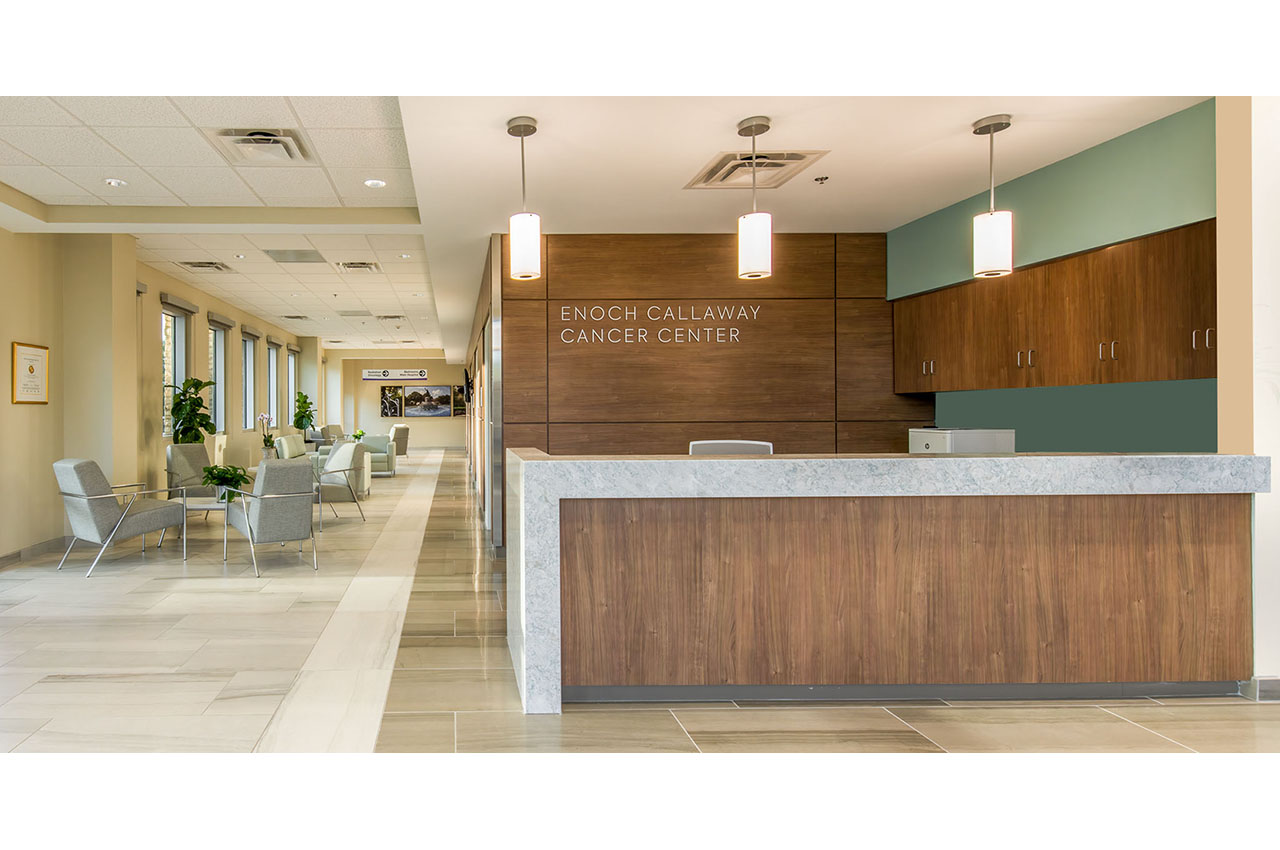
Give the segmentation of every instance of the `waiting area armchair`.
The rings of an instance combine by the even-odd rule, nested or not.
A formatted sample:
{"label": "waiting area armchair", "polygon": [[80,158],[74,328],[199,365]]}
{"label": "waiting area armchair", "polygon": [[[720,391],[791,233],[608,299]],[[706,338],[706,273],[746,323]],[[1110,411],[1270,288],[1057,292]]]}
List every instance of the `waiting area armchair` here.
{"label": "waiting area armchair", "polygon": [[395,445],[395,454],[398,456],[407,456],[407,452],[409,435],[409,427],[407,424],[399,423],[391,426],[390,431],[391,438]]}
{"label": "waiting area armchair", "polygon": [[302,457],[307,454],[307,444],[302,434],[291,434],[276,437],[277,458],[282,460]]}
{"label": "waiting area armchair", "polygon": [[397,455],[395,443],[390,435],[365,435],[360,442],[367,449],[368,459],[372,473],[388,473],[394,476],[396,471],[396,459]]}
{"label": "waiting area armchair", "polygon": [[313,553],[313,569],[319,570],[312,519],[313,487],[313,472],[311,462],[304,457],[285,460],[265,460],[260,464],[252,493],[232,488],[227,489],[237,494],[239,505],[229,505],[224,518],[223,561],[227,559],[227,526],[234,527],[248,539],[256,577],[261,575],[256,558],[255,545],[298,541],[301,554],[303,541],[310,539]]}
{"label": "waiting area armchair", "polygon": [[335,447],[325,459],[323,468],[315,473],[314,495],[320,506],[320,530],[323,531],[323,505],[328,501],[336,519],[338,514],[333,501],[355,502],[363,522],[365,518],[357,494],[357,488],[363,480],[367,463],[367,451],[362,443],[344,443]]}
{"label": "waiting area armchair", "polygon": [[[177,526],[183,529],[183,559],[187,558],[185,492],[183,487],[146,490],[144,484],[111,485],[96,462],[87,459],[67,458],[54,462],[53,467],[72,532],[73,538],[58,566],[60,571],[78,539],[102,546],[85,576],[90,576],[103,554],[111,543],[142,536],[142,546],[145,553],[146,533],[157,531],[161,534],[157,549],[163,543],[164,533],[168,528]],[[178,493],[181,498],[166,500],[138,497],[163,492]]]}

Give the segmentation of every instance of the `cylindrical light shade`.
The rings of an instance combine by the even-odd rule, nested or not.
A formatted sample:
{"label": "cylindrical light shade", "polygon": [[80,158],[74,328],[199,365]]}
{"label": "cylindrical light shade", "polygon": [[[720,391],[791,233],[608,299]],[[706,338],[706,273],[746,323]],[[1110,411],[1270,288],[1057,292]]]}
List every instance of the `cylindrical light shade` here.
{"label": "cylindrical light shade", "polygon": [[983,213],[974,217],[973,228],[973,273],[976,278],[1005,276],[1013,271],[1013,220],[1011,211],[998,211]]}
{"label": "cylindrical light shade", "polygon": [[533,280],[541,277],[540,217],[534,213],[523,212],[510,216],[509,226],[510,278],[516,280]]}
{"label": "cylindrical light shade", "polygon": [[759,279],[771,276],[772,265],[771,260],[772,222],[771,214],[767,212],[755,212],[739,216],[739,231],[738,240],[739,265],[738,278],[743,279]]}

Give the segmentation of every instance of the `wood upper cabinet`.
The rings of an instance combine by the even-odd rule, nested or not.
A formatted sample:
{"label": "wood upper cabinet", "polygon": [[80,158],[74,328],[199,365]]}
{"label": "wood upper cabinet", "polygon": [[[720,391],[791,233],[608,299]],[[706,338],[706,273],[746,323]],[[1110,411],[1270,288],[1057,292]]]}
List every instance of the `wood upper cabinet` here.
{"label": "wood upper cabinet", "polygon": [[1012,275],[950,287],[895,302],[895,392],[916,392],[1205,378],[1216,376],[1216,257],[1214,220],[1210,220],[1015,271]]}

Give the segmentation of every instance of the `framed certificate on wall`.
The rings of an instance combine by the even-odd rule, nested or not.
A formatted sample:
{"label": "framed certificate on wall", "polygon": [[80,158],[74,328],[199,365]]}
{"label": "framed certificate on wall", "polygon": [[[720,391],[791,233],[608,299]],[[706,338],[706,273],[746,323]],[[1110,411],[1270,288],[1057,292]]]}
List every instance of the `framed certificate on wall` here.
{"label": "framed certificate on wall", "polygon": [[12,342],[12,402],[16,404],[48,404],[48,347],[18,342]]}

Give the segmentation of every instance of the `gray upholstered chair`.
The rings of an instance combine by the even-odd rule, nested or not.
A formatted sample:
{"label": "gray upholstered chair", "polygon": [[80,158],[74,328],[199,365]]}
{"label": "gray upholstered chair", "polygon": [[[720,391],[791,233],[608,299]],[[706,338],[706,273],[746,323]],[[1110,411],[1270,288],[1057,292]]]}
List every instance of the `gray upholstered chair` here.
{"label": "gray upholstered chair", "polygon": [[229,505],[224,518],[224,541],[223,561],[227,558],[227,526],[234,527],[249,540],[255,575],[260,576],[254,546],[263,544],[299,541],[299,554],[304,540],[311,539],[313,554],[313,569],[319,569],[312,523],[313,477],[311,462],[303,457],[284,460],[264,460],[259,466],[252,494],[238,489],[236,503]]}
{"label": "gray upholstered chair", "polygon": [[317,453],[321,456],[327,456],[338,440],[344,436],[344,432],[341,425],[326,425],[320,430],[325,442],[317,447]]}
{"label": "gray upholstered chair", "polygon": [[172,488],[185,488],[187,498],[212,497],[216,495],[214,486],[203,484],[203,469],[211,464],[205,443],[170,444],[166,449],[166,465],[167,487]]}
{"label": "gray upholstered chair", "polygon": [[390,435],[366,435],[359,441],[367,450],[372,473],[389,473],[394,477],[396,470],[396,447]]}
{"label": "gray upholstered chair", "polygon": [[409,427],[407,424],[399,423],[391,426],[390,433],[391,438],[395,445],[395,454],[398,456],[407,456],[408,441],[409,435]]}
{"label": "gray upholstered chair", "polygon": [[307,452],[315,451],[318,446],[327,443],[326,438],[322,431],[315,429],[307,429],[305,432],[305,441],[308,447]]}
{"label": "gray upholstered chair", "polygon": [[362,483],[364,466],[367,461],[367,453],[363,444],[350,442],[337,445],[325,460],[323,469],[315,475],[314,492],[320,506],[320,520],[319,529],[323,532],[323,504],[329,502],[336,518],[338,514],[332,504],[336,501],[350,501],[356,504],[363,522],[365,518],[357,496],[357,487]]}
{"label": "gray upholstered chair", "polygon": [[183,530],[183,557],[186,561],[186,511],[182,500],[147,499],[140,496],[164,492],[185,494],[185,488],[144,490],[145,484],[111,485],[96,462],[87,459],[67,458],[54,462],[53,467],[73,535],[72,541],[57,568],[61,569],[78,539],[102,546],[85,576],[90,576],[107,547],[114,541],[122,541],[141,535],[144,553],[147,532],[159,531],[161,535],[157,548],[163,543],[164,533],[169,527],[181,526]]}
{"label": "gray upholstered chair", "polygon": [[301,457],[306,454],[306,442],[301,434],[280,435],[276,439],[277,455],[278,459],[289,459]]}

